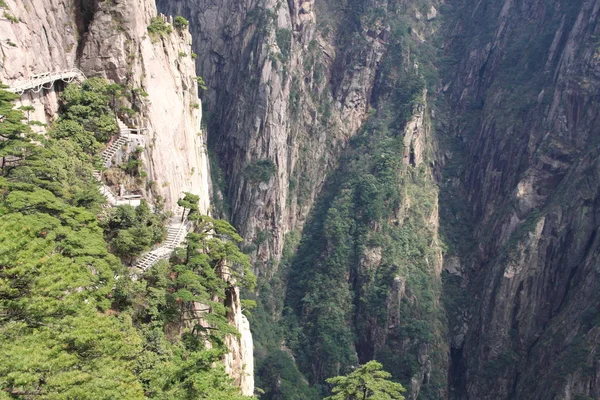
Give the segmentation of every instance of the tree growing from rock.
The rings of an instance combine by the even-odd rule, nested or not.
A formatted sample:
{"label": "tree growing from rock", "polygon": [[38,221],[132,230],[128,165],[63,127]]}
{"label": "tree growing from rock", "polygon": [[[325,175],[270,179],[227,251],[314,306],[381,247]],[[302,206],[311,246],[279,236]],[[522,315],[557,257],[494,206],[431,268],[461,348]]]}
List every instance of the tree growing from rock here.
{"label": "tree growing from rock", "polygon": [[185,217],[185,209],[188,210],[188,220],[197,220],[199,217],[199,208],[198,204],[199,200],[199,196],[188,192],[184,192],[184,198],[178,200],[177,204],[184,208],[184,212],[182,214],[182,222]]}

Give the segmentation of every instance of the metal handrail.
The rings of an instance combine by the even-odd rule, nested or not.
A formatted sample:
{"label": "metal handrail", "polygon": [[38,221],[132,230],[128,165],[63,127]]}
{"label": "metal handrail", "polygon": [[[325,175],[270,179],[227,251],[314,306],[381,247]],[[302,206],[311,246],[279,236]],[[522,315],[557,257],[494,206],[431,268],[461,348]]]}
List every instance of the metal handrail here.
{"label": "metal handrail", "polygon": [[58,72],[50,72],[34,75],[25,82],[20,82],[18,81],[12,84],[7,90],[13,93],[21,95],[27,90],[31,90],[35,93],[38,93],[44,89],[48,90],[51,89],[56,81],[61,80],[68,83],[72,82],[77,79],[85,80],[86,78],[84,73],[77,68],[70,68],[72,69]]}

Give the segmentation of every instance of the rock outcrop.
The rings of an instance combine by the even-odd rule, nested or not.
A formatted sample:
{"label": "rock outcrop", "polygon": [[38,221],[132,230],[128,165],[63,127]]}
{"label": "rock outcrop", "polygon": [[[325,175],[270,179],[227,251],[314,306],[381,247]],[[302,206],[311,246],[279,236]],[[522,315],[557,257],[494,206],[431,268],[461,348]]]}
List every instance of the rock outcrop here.
{"label": "rock outcrop", "polygon": [[[442,262],[437,231],[437,203],[429,162],[434,151],[429,109],[423,96],[421,105],[412,110],[409,83],[401,96],[395,93],[403,74],[419,81],[418,63],[401,37],[407,32],[413,32],[407,42],[422,43],[435,31],[431,21],[437,19],[437,8],[427,7],[427,19],[418,14],[419,5],[408,2],[370,0],[355,4],[333,1],[316,2],[303,0],[277,1],[184,0],[180,1],[157,0],[160,12],[183,15],[189,20],[195,51],[199,54],[198,71],[208,86],[205,102],[209,123],[209,144],[218,156],[225,178],[224,194],[229,202],[231,219],[247,242],[246,248],[257,261],[254,265],[261,281],[268,282],[276,274],[287,232],[302,230],[327,179],[339,166],[340,157],[380,102],[393,110],[390,98],[408,96],[398,101],[409,115],[398,117],[400,126],[410,119],[407,128],[395,126],[405,143],[406,167],[422,170],[428,195],[418,199],[407,193],[398,201],[404,207],[386,223],[397,226],[417,224],[431,247],[430,258],[418,266],[401,264],[405,269],[396,276],[400,281],[413,274],[408,290],[413,301],[422,301],[416,270],[422,269],[432,294],[432,308],[437,307]],[[301,328],[315,355],[298,354],[300,368],[312,383],[320,382],[329,374],[347,370],[352,358],[367,361],[375,355],[388,358],[398,376],[411,375],[411,397],[416,398],[424,385],[432,393],[445,392],[435,386],[443,382],[445,373],[438,374],[435,385],[430,384],[432,364],[440,371],[447,361],[443,355],[432,362],[431,349],[438,346],[441,333],[436,332],[435,345],[429,346],[416,334],[406,335],[407,327],[399,327],[399,320],[407,325],[406,298],[395,291],[396,281],[387,272],[398,267],[388,254],[385,266],[380,267],[376,249],[367,249],[361,266],[350,264],[337,277],[339,287],[326,293],[308,293],[315,288],[306,285],[307,292],[298,297],[318,297],[321,304],[337,293],[344,299],[334,300],[336,311],[328,314],[334,320],[356,328],[357,342],[342,351],[350,354],[342,360],[332,349],[338,342],[319,355],[318,346],[327,341],[306,317],[315,307],[299,310]],[[373,316],[373,303],[350,311],[348,297],[377,299],[394,305],[387,319]],[[401,369],[395,361],[403,351],[416,365]],[[409,13],[404,28],[398,23],[393,34],[389,21],[403,13]],[[426,221],[413,217],[422,211],[420,200],[428,200]],[[332,242],[317,261],[327,266],[327,257],[334,252]],[[422,326],[432,323],[438,317],[427,314]],[[385,282],[373,282],[373,276],[385,276]],[[346,334],[346,326],[330,328]],[[373,236],[382,233],[372,226]],[[346,340],[332,334],[339,343]],[[353,295],[345,291],[347,284]]]}
{"label": "rock outcrop", "polygon": [[[8,85],[27,80],[36,75],[48,72],[66,70],[74,67],[81,33],[80,28],[76,23],[79,19],[79,10],[72,0],[27,0],[23,1],[7,0],[4,6],[0,5],[0,51],[1,55],[0,82]],[[43,91],[38,93],[28,92],[21,97],[19,106],[34,106],[34,110],[29,112],[29,119],[47,123],[55,117],[58,106],[58,99],[54,91]]]}
{"label": "rock outcrop", "polygon": [[[276,271],[266,261],[280,259],[286,233],[302,227],[315,198],[343,148],[365,120],[379,63],[383,55],[386,26],[377,26],[372,32],[360,27],[357,38],[343,47],[333,45],[338,39],[338,31],[347,15],[335,5],[317,3],[308,0],[228,1],[202,0],[174,1],[158,0],[158,7],[162,12],[182,15],[189,19],[195,50],[201,56],[198,62],[198,75],[202,75],[208,87],[205,103],[209,114],[211,137],[227,182],[226,196],[231,206],[231,219],[247,242],[255,246],[254,258],[265,264],[256,270],[267,279]],[[261,165],[274,166],[258,176],[252,173]],[[315,23],[320,19],[330,25],[319,29]],[[385,2],[373,1],[374,5],[385,7]]]}
{"label": "rock outcrop", "polygon": [[240,335],[239,337],[229,335],[225,341],[227,346],[230,351],[225,358],[225,367],[228,374],[233,377],[236,385],[240,387],[242,394],[246,396],[252,396],[254,393],[254,366],[253,343],[249,321],[242,312],[239,288],[234,286],[229,291],[226,303],[230,309],[228,316],[230,323],[236,328]]}
{"label": "rock outcrop", "polygon": [[182,192],[190,192],[200,196],[200,212],[205,214],[209,212],[210,197],[208,163],[204,134],[201,125],[201,106],[195,74],[195,65],[191,49],[191,37],[187,29],[174,29],[165,16],[157,17],[170,27],[170,31],[152,35],[147,31],[152,19],[157,16],[154,3],[138,0],[134,1],[124,1],[114,4],[104,2],[99,4],[85,38],[85,42],[79,62],[81,67],[88,75],[95,76],[100,75],[131,88],[139,88],[133,101],[140,111],[140,116],[136,122],[141,125],[147,138],[145,153],[145,165],[152,183],[149,193],[160,196],[164,200],[165,210],[175,210],[177,200],[182,197]]}

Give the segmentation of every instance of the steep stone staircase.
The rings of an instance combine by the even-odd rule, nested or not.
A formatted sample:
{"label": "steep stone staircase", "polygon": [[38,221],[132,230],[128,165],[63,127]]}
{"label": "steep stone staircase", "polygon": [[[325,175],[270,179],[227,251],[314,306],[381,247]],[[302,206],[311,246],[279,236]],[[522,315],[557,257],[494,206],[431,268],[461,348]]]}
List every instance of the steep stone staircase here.
{"label": "steep stone staircase", "polygon": [[[119,134],[116,139],[107,146],[108,147],[101,152],[101,157],[104,163],[105,167],[109,168],[112,164],[112,159],[123,146],[124,145],[133,141],[141,142],[140,135],[138,134],[132,134],[129,132],[138,132],[141,130],[135,129],[130,129],[121,119],[117,118],[117,122],[119,129]],[[94,176],[102,185],[100,189],[101,193],[107,198],[108,203],[112,206],[116,206],[124,204],[138,205],[140,197],[134,197],[128,196],[130,200],[122,200],[107,186],[102,183],[102,176],[100,171],[94,170],[93,172]]]}
{"label": "steep stone staircase", "polygon": [[111,166],[111,161],[119,149],[124,145],[129,142],[129,138],[119,135],[117,139],[110,144],[103,152],[102,150],[101,156],[107,168]]}
{"label": "steep stone staircase", "polygon": [[112,159],[122,147],[122,146],[126,144],[133,143],[138,144],[143,142],[143,136],[139,133],[143,130],[136,128],[132,129],[127,126],[121,119],[117,118],[117,122],[119,130],[119,133],[115,141],[109,144],[109,145],[106,149],[102,151],[101,156],[107,168],[111,166],[112,162]]}
{"label": "steep stone staircase", "polygon": [[94,170],[93,173],[94,178],[101,183],[101,185],[99,189],[100,193],[107,199],[107,202],[109,206],[117,206],[118,201],[117,196],[108,186],[103,184],[102,181],[101,172],[97,170]]}
{"label": "steep stone staircase", "polygon": [[163,259],[168,259],[174,249],[178,247],[184,242],[189,231],[189,224],[185,217],[182,222],[182,216],[181,212],[170,218],[167,224],[167,236],[164,242],[158,247],[140,257],[133,267],[132,278],[135,279],[159,261]]}
{"label": "steep stone staircase", "polygon": [[[182,218],[184,210],[180,207],[174,216],[170,218],[167,224],[167,237],[159,246],[140,257],[132,269],[131,277],[135,280],[141,274],[158,262],[159,260],[168,258],[175,248],[181,245],[185,240],[190,228],[187,218]],[[71,82],[75,80],[86,80],[84,73],[75,67],[68,70],[57,72],[52,72],[36,75],[26,81],[16,82],[6,90],[20,95],[29,90],[37,93],[44,89],[50,90],[56,81]],[[117,118],[119,133],[116,139],[101,152],[101,157],[107,168],[111,166],[113,158],[122,146],[131,142],[140,144],[144,142],[143,135],[141,135],[142,129],[135,128],[131,129],[121,120]],[[93,170],[93,177],[101,183],[100,192],[106,197],[108,205],[105,207],[127,204],[128,200],[121,200],[107,185],[103,184],[101,171]]]}

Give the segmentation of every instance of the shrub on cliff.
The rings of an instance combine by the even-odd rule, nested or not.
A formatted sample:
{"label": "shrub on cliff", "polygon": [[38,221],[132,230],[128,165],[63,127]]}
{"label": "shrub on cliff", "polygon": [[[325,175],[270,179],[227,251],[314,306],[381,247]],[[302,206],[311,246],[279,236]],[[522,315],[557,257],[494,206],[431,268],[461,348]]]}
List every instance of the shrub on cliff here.
{"label": "shrub on cliff", "polygon": [[268,182],[271,178],[277,171],[277,168],[273,161],[268,159],[262,159],[264,160],[259,160],[252,163],[247,166],[244,171],[244,175],[249,181],[253,183]]}
{"label": "shrub on cliff", "polygon": [[174,19],[174,25],[176,29],[181,30],[186,29],[189,25],[189,23],[187,19],[181,16],[176,16]]}
{"label": "shrub on cliff", "polygon": [[164,21],[164,19],[160,17],[155,17],[151,19],[151,22],[147,29],[152,39],[155,39],[172,33],[172,27]]}
{"label": "shrub on cliff", "polygon": [[368,399],[389,400],[403,400],[406,398],[401,394],[406,390],[401,384],[390,381],[391,374],[383,370],[381,364],[376,361],[370,361],[346,376],[340,376],[328,379],[327,382],[334,385],[332,392],[335,394],[323,400],[364,400]]}

